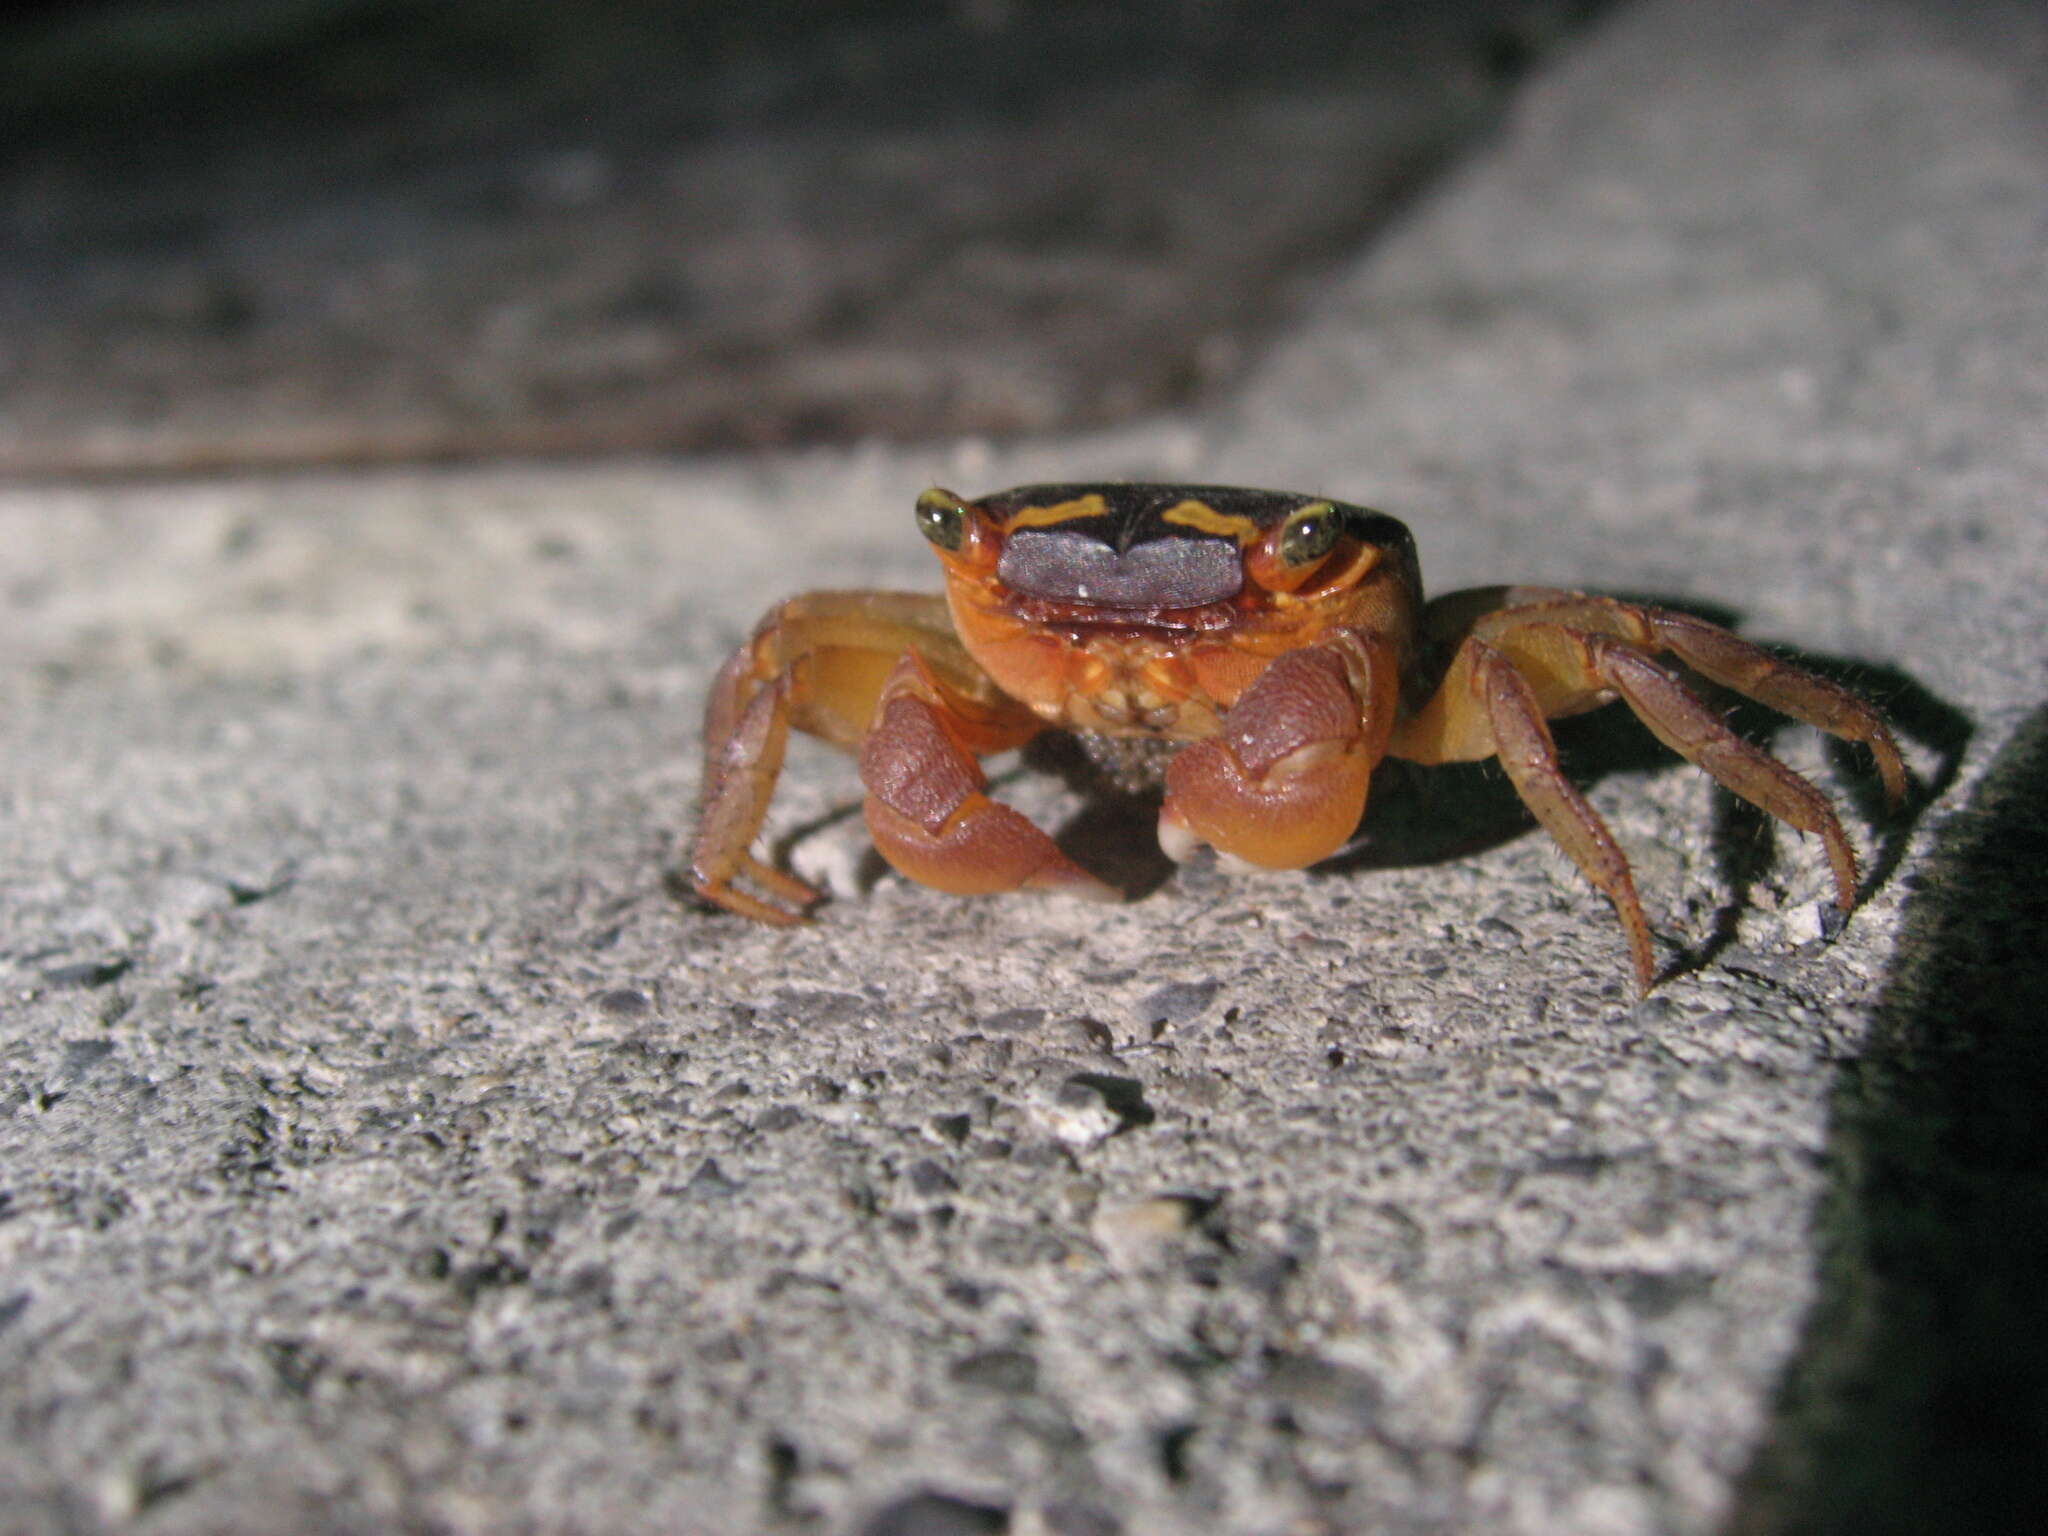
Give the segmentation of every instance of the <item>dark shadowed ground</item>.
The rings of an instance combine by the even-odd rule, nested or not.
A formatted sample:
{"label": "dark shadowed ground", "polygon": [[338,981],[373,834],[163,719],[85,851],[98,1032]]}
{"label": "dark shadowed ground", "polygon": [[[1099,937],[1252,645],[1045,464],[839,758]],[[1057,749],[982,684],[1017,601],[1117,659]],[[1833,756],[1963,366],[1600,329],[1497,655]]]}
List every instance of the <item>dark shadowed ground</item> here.
{"label": "dark shadowed ground", "polygon": [[1235,376],[1323,270],[1496,119],[1516,79],[1590,5],[1513,0],[1420,3],[856,4],[401,5],[385,0],[217,1],[176,10],[132,4],[68,8],[9,28],[0,109],[0,474],[72,473],[715,448],[1066,428],[1159,410]]}

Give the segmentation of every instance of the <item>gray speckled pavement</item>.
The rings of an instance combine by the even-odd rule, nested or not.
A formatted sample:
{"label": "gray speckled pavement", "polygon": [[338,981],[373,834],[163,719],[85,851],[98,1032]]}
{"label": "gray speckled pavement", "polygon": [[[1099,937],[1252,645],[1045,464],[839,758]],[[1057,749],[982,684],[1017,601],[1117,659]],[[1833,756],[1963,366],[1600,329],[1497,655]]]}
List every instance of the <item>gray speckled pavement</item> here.
{"label": "gray speckled pavement", "polygon": [[[534,469],[0,494],[0,1483],[5,1531],[1334,1532],[1710,1532],[1730,1516],[1817,1291],[1816,1226],[1836,1066],[1862,1049],[1925,852],[2039,699],[2048,608],[2048,116],[2041,18],[2023,8],[1667,0],[1620,12],[1535,83],[1501,134],[1338,282],[1240,393],[1197,416],[1084,440],[575,471]],[[1848,662],[1907,721],[1916,768],[1950,787],[1906,827],[1853,826],[1884,878],[1838,940],[1818,941],[1819,849],[1728,813],[1701,776],[1592,739],[1593,797],[1633,855],[1655,927],[1706,962],[1635,1003],[1613,918],[1539,836],[1257,880],[1195,867],[1126,907],[953,899],[871,876],[843,758],[795,750],[774,821],[795,866],[839,893],[813,927],[776,932],[679,904],[664,886],[695,789],[696,710],[711,669],[773,596],[812,584],[930,584],[907,504],[933,478],[969,491],[1057,475],[1221,479],[1325,490],[1407,515],[1436,589],[1505,577],[1725,602],[1748,633]],[[1789,729],[1782,754],[1864,809],[1868,773]],[[1051,780],[1021,776],[1012,798],[1054,818],[1073,807]],[[1495,800],[1476,782],[1454,795],[1397,785],[1394,809]]]}

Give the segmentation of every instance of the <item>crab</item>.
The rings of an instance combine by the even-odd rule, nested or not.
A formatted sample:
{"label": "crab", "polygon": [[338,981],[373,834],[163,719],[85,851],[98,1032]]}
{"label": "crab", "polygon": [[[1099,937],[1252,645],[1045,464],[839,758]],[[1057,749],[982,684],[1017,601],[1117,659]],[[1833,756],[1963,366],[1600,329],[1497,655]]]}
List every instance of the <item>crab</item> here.
{"label": "crab", "polygon": [[694,891],[714,905],[773,925],[801,922],[820,893],[754,854],[793,727],[857,753],[867,827],[879,852],[907,878],[963,895],[1033,888],[1117,901],[1121,894],[1070,860],[1041,828],[990,796],[981,760],[1052,730],[1070,732],[1119,783],[1163,785],[1156,833],[1166,855],[1184,861],[1205,844],[1248,865],[1285,869],[1310,866],[1343,848],[1360,823],[1374,770],[1386,757],[1431,765],[1496,758],[1524,804],[1618,914],[1639,994],[1657,979],[1651,932],[1620,844],[1561,768],[1547,721],[1622,699],[1649,730],[1736,795],[1824,843],[1839,908],[1851,911],[1860,885],[1856,852],[1826,794],[1728,726],[1663,657],[1731,691],[1870,750],[1890,805],[1904,801],[1907,773],[1886,721],[1854,693],[1696,616],[1580,592],[1531,586],[1473,588],[1423,601],[1412,534],[1388,514],[1312,495],[1213,486],[1091,483],[1026,486],[972,500],[936,487],[916,499],[915,521],[944,568],[945,594],[820,590],[781,601],[719,671],[706,707],[702,809],[689,858]]}

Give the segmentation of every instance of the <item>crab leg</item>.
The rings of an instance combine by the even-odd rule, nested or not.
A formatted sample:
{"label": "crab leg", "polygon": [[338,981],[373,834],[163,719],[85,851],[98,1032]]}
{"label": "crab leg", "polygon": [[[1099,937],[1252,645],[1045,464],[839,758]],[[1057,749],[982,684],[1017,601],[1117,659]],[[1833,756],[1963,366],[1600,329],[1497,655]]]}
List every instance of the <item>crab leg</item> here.
{"label": "crab leg", "polygon": [[1167,767],[1167,794],[1158,822],[1160,844],[1171,858],[1186,859],[1202,841],[1250,863],[1272,868],[1301,868],[1331,854],[1352,835],[1363,812],[1370,775],[1383,753],[1395,712],[1399,664],[1391,641],[1365,631],[1339,628],[1313,646],[1283,654],[1270,663],[1223,714],[1220,734],[1194,742],[1177,753]]}
{"label": "crab leg", "polygon": [[[1530,656],[1539,675],[1545,670],[1539,658],[1546,652],[1564,663],[1549,669],[1563,689],[1598,703],[1607,695],[1584,691],[1581,656],[1573,645],[1535,639],[1532,632],[1545,625],[1576,636],[1603,636],[1642,653],[1672,653],[1698,673],[1734,692],[1847,741],[1863,743],[1872,753],[1889,804],[1895,808],[1906,798],[1907,774],[1895,741],[1878,713],[1849,690],[1693,615],[1553,589],[1524,587],[1457,593],[1431,604],[1431,616],[1462,601],[1495,595],[1503,603],[1475,618],[1470,633]],[[1550,716],[1571,712],[1569,708],[1549,708]]]}
{"label": "crab leg", "polygon": [[1045,832],[1018,812],[989,798],[977,756],[1019,744],[1038,728],[1033,716],[1028,729],[993,720],[945,684],[922,654],[913,651],[901,657],[885,686],[860,752],[860,773],[867,792],[864,814],[876,847],[900,873],[921,883],[958,894],[980,894],[1024,888],[1061,890],[1093,899],[1118,900],[1118,893],[1068,860]]}
{"label": "crab leg", "polygon": [[1828,798],[1812,783],[1730,730],[1676,675],[1634,649],[1596,636],[1587,642],[1594,669],[1661,741],[1699,766],[1723,786],[1760,809],[1803,832],[1819,835],[1826,845],[1841,911],[1854,908],[1859,877],[1856,854]]}
{"label": "crab leg", "polygon": [[1560,772],[1544,719],[1588,710],[1619,696],[1657,737],[1738,796],[1826,845],[1840,908],[1853,908],[1858,880],[1856,855],[1828,798],[1812,783],[1736,734],[1676,674],[1653,659],[1654,653],[1672,653],[1708,678],[1841,738],[1868,744],[1892,804],[1904,799],[1907,775],[1895,742],[1877,714],[1845,689],[1689,615],[1546,589],[1495,589],[1455,594],[1432,605],[1424,624],[1443,640],[1464,636],[1436,693],[1394,733],[1390,753],[1429,764],[1497,755],[1523,799],[1592,883],[1612,900],[1626,932],[1640,988],[1647,990],[1654,973],[1648,931],[1625,862],[1610,832]]}
{"label": "crab leg", "polygon": [[1639,991],[1648,992],[1656,974],[1649,927],[1634,886],[1628,861],[1608,827],[1563,772],[1535,688],[1510,660],[1480,640],[1467,641],[1472,683],[1499,761],[1525,804],[1595,887],[1609,898],[1623,926]]}
{"label": "crab leg", "polygon": [[1862,743],[1871,751],[1883,785],[1888,806],[1895,810],[1907,799],[1907,774],[1895,740],[1880,716],[1858,697],[1829,680],[1792,665],[1712,624],[1685,614],[1645,610],[1662,644],[1700,674],[1733,691],[1844,740]]}
{"label": "crab leg", "polygon": [[915,650],[976,722],[984,740],[1016,746],[1040,729],[1037,720],[1002,698],[954,637],[942,598],[922,594],[822,591],[790,599],[771,611],[750,639],[720,669],[705,712],[702,807],[689,858],[693,884],[700,897],[743,915],[779,925],[797,922],[817,894],[809,885],[757,858],[750,849],[766,817],[791,727],[852,750],[862,742],[884,686],[900,658]]}
{"label": "crab leg", "polygon": [[[818,893],[805,883],[761,861],[750,852],[781,769],[789,724],[792,670],[780,670],[764,683],[754,677],[752,648],[742,648],[720,669],[707,706],[701,811],[690,858],[694,887],[700,896],[743,915],[774,924],[794,923]],[[777,905],[731,883],[741,876],[786,905]]]}

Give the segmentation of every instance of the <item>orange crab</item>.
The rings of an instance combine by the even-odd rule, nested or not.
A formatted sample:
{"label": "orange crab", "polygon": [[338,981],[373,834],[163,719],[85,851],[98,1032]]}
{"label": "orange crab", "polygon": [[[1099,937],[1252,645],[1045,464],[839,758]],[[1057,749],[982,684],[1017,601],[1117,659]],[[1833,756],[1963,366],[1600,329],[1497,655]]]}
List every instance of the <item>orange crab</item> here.
{"label": "orange crab", "polygon": [[772,924],[796,923],[819,893],[753,855],[792,726],[858,753],[868,827],[879,851],[905,876],[954,893],[1050,888],[1114,900],[1119,894],[1070,861],[1041,829],[989,796],[979,760],[1054,728],[1071,732],[1119,778],[1163,781],[1158,841],[1178,861],[1205,843],[1254,865],[1298,869],[1335,853],[1359,825],[1374,767],[1388,755],[1428,765],[1497,757],[1523,801],[1620,916],[1639,991],[1656,978],[1651,936],[1623,851],[1561,769],[1546,721],[1622,698],[1654,735],[1762,811],[1824,840],[1841,909],[1855,904],[1857,857],[1828,798],[1813,784],[1733,732],[1658,656],[1667,655],[1731,690],[1871,750],[1889,802],[1904,800],[1907,772],[1883,718],[1847,690],[1691,615],[1552,588],[1474,588],[1423,602],[1412,535],[1389,515],[1313,496],[1236,488],[1158,484],[1030,485],[975,500],[933,488],[916,501],[916,522],[944,566],[946,593],[814,592],[781,602],[719,672],[706,709],[702,812],[690,858],[695,890],[711,903]]}

